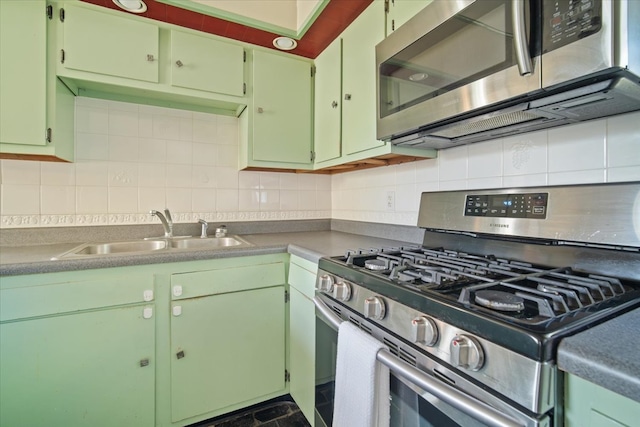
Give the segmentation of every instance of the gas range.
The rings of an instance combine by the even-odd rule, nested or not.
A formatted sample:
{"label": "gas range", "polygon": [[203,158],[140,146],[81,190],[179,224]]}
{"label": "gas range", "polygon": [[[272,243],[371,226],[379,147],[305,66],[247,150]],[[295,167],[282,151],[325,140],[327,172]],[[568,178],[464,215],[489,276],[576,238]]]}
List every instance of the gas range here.
{"label": "gas range", "polygon": [[555,409],[562,397],[562,377],[555,365],[556,349],[561,339],[640,306],[640,183],[613,184],[423,193],[418,223],[425,231],[424,244],[348,251],[344,256],[320,259],[317,283],[318,296],[335,312],[396,347],[395,353],[426,372],[444,379],[466,393],[522,421],[521,425],[562,425],[561,412]]}

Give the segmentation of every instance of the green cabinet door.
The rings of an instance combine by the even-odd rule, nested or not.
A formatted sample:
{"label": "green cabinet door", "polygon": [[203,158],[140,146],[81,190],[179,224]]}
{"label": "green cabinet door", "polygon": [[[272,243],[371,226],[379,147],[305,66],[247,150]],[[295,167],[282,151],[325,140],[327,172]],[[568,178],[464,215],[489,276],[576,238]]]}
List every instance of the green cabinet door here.
{"label": "green cabinet door", "polygon": [[0,394],[2,405],[0,412],[0,425],[15,427],[53,426],[96,427],[126,426],[149,427],[155,425],[155,332],[153,315],[149,319],[149,307],[130,306],[80,313],[10,322],[0,324]]}
{"label": "green cabinet door", "polygon": [[629,398],[616,393],[571,374],[565,374],[565,389],[564,410],[566,427],[630,427],[639,425],[640,403]]}
{"label": "green cabinet door", "polygon": [[410,19],[417,13],[430,3],[433,0],[391,0],[389,11],[387,18],[387,35],[389,35]]}
{"label": "green cabinet door", "polygon": [[253,109],[250,113],[253,119],[251,160],[306,165],[311,164],[312,120],[312,82],[310,62],[290,56],[255,50],[253,54]]}
{"label": "green cabinet door", "polygon": [[315,422],[315,387],[316,325],[315,306],[312,300],[314,293],[317,265],[292,255],[292,262],[290,266],[289,280],[290,288],[290,323],[289,327],[290,371],[291,375],[290,392],[296,403],[312,426]]}
{"label": "green cabinet door", "polygon": [[284,285],[265,288],[173,301],[171,311],[171,415],[174,422],[220,409],[285,389],[285,326]]}
{"label": "green cabinet door", "polygon": [[177,31],[171,31],[171,84],[174,86],[238,96],[243,96],[244,76],[244,49],[239,45],[227,43],[209,38]]}
{"label": "green cabinet door", "polygon": [[342,73],[342,39],[337,37],[315,60],[316,71],[315,76],[314,118],[315,122],[314,129],[314,140],[315,164],[321,167],[322,162],[340,157],[341,153],[342,95],[341,77]]}
{"label": "green cabinet door", "polygon": [[11,144],[45,145],[46,115],[46,42],[47,26],[45,10],[45,1],[1,0],[0,6],[0,144]]}
{"label": "green cabinet door", "polygon": [[63,25],[63,47],[64,53],[63,68],[83,71],[150,82],[158,82],[158,64],[159,28],[152,24],[68,4],[65,7],[65,17]]}
{"label": "green cabinet door", "polygon": [[384,1],[373,1],[370,6],[342,33],[343,53],[342,57],[343,71],[342,142],[343,154],[351,154],[384,145],[382,141],[376,140],[376,80],[375,47],[384,37]]}

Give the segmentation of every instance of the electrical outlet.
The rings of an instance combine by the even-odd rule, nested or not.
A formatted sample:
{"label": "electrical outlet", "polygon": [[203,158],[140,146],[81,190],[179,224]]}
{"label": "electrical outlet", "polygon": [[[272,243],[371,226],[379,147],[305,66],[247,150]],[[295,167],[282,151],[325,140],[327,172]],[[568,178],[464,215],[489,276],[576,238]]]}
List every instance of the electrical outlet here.
{"label": "electrical outlet", "polygon": [[387,192],[386,203],[386,207],[387,211],[394,211],[395,209],[395,192],[393,191],[389,191]]}

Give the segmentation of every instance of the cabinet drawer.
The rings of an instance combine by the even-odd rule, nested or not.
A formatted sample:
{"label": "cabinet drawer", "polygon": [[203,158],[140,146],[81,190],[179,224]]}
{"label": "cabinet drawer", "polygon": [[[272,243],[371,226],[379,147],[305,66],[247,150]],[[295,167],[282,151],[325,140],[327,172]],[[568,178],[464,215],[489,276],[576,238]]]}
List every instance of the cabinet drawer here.
{"label": "cabinet drawer", "polygon": [[[0,290],[0,321],[4,321],[59,314],[84,310],[147,302],[153,299],[154,280],[151,275],[135,275],[118,276],[102,279],[72,282],[50,283],[34,281],[33,286],[16,287]],[[2,279],[9,282],[10,278]]]}
{"label": "cabinet drawer", "polygon": [[266,264],[219,269],[213,270],[175,274],[171,276],[172,299],[176,300],[233,292],[262,288],[285,284],[285,268],[284,263]]}
{"label": "cabinet drawer", "polygon": [[315,293],[316,274],[294,263],[291,262],[289,274],[289,285],[299,291],[308,298],[313,298]]}

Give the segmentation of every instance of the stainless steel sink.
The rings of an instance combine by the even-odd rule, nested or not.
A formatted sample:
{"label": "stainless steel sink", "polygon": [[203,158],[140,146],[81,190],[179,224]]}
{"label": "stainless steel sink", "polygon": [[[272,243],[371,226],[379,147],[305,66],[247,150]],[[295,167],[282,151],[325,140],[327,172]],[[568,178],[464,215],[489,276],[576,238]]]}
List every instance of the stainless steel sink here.
{"label": "stainless steel sink", "polygon": [[244,245],[245,246],[250,245],[245,241],[236,236],[231,237],[223,237],[201,238],[177,239],[168,240],[170,247],[176,249],[197,249],[220,248]]}
{"label": "stainless steel sink", "polygon": [[100,243],[87,243],[76,247],[64,253],[52,258],[53,260],[65,258],[81,258],[91,256],[95,256],[148,254],[164,250],[168,251],[187,250],[191,249],[194,250],[220,249],[232,247],[248,247],[253,245],[238,236],[229,236],[227,237],[219,237],[201,238],[197,237],[161,238],[148,240],[144,239],[131,241]]}

